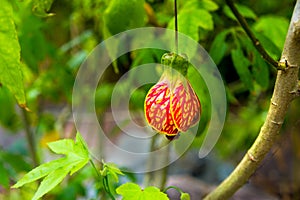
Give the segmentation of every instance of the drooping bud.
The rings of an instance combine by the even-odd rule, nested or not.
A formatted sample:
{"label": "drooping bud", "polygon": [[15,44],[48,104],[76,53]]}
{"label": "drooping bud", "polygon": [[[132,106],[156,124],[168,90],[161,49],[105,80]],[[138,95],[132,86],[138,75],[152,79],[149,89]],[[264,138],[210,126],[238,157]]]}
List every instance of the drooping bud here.
{"label": "drooping bud", "polygon": [[199,100],[188,80],[185,78],[189,64],[186,56],[178,55],[173,53],[163,54],[162,63],[165,67],[165,70],[160,79],[149,91],[145,99],[144,107],[146,120],[150,126],[158,132],[167,135],[170,140],[180,132],[185,132],[199,121],[201,110],[201,105]]}

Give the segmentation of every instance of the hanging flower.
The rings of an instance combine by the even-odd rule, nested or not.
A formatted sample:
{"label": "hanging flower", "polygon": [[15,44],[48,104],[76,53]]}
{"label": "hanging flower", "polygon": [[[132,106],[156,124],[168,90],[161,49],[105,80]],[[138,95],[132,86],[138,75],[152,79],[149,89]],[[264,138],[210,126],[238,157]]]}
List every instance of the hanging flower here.
{"label": "hanging flower", "polygon": [[187,71],[188,63],[187,59],[182,56],[170,53],[172,54],[165,54],[162,59],[162,63],[167,67],[159,81],[151,88],[146,96],[144,106],[146,120],[150,126],[158,132],[166,135],[168,139],[172,139],[180,132],[185,132],[199,121],[201,110],[201,105],[199,100],[188,80],[185,77]]}

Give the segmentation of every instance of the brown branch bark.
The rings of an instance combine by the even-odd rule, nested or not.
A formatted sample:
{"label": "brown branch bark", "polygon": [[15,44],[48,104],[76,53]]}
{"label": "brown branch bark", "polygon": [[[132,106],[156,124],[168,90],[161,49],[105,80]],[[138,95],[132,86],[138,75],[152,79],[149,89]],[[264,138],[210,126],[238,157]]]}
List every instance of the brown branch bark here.
{"label": "brown branch bark", "polygon": [[231,174],[213,191],[204,198],[206,200],[210,199],[217,200],[224,200],[230,197],[241,187],[242,187],[258,167],[266,155],[270,150],[279,133],[291,101],[295,98],[294,92],[299,90],[298,77],[300,58],[299,51],[300,53],[300,0],[297,0],[292,17],[286,39],[280,62],[282,63],[286,63],[286,70],[278,70],[275,86],[268,113],[265,122],[261,128],[259,135],[252,146],[242,160]]}
{"label": "brown branch bark", "polygon": [[299,97],[300,95],[300,79],[298,82],[298,86],[296,92],[295,97]]}

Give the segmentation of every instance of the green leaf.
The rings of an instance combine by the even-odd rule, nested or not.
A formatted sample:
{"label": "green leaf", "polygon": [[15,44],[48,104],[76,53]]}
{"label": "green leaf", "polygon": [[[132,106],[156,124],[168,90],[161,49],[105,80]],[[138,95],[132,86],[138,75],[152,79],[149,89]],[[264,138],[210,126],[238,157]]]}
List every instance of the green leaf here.
{"label": "green leaf", "polygon": [[142,191],[139,185],[138,185],[134,183],[126,183],[120,186],[116,189],[116,193],[121,195],[123,196],[123,200],[130,200],[139,199],[139,195],[140,196]]}
{"label": "green leaf", "polygon": [[144,7],[144,0],[132,0],[128,1],[120,0],[112,0],[107,8],[104,13],[103,19],[104,23],[108,30],[112,35],[131,29],[141,27],[145,24],[145,19],[146,15],[143,5]]}
{"label": "green leaf", "polygon": [[[212,16],[207,10],[201,9],[190,8],[181,11],[178,16],[178,22],[179,32],[183,33],[189,36],[193,39],[197,41],[199,40],[199,34],[198,30],[200,26],[202,28],[205,30],[213,30],[213,21]],[[174,19],[172,19],[168,26],[169,29],[174,29]]]}
{"label": "green leaf", "polygon": [[258,52],[255,52],[254,55],[254,60],[252,70],[253,68],[253,74],[254,78],[256,81],[262,88],[267,89],[269,85],[269,75],[270,77],[269,67],[268,65],[263,59]]}
{"label": "green leaf", "polygon": [[33,3],[33,7],[32,9],[34,13],[35,14],[40,17],[47,17],[55,15],[52,13],[48,13],[48,12],[50,9],[53,2],[53,0],[34,0]]}
{"label": "green leaf", "polygon": [[214,11],[218,9],[219,8],[218,3],[217,5],[214,1],[210,0],[189,0],[191,1],[186,1],[186,2],[183,9],[190,8],[197,8],[204,9],[210,11]]}
{"label": "green leaf", "polygon": [[254,86],[253,88],[252,76],[250,71],[248,67],[249,67],[251,63],[250,62],[244,55],[242,50],[239,48],[237,49],[233,49],[231,52],[231,57],[235,68],[241,80],[249,90],[253,90]]}
{"label": "green leaf", "polygon": [[227,50],[228,46],[226,42],[226,38],[228,34],[231,31],[227,30],[223,30],[225,31],[220,32],[215,38],[211,45],[209,53],[212,58],[217,66],[221,61],[225,55],[225,54]]}
{"label": "green leaf", "polygon": [[18,188],[24,185],[25,184],[29,183],[44,177],[46,176],[53,171],[54,171],[60,167],[64,166],[66,164],[65,160],[66,160],[65,158],[61,158],[59,159],[45,163],[35,168],[23,176],[16,184],[11,187],[16,188]]}
{"label": "green leaf", "polygon": [[74,151],[74,146],[75,144],[73,140],[69,139],[63,139],[61,140],[56,141],[52,142],[51,142],[47,144],[50,149],[55,153],[58,154],[62,154],[66,155],[73,151]]}
{"label": "green leaf", "polygon": [[26,107],[26,102],[23,81],[23,77],[21,69],[20,56],[20,47],[15,26],[13,19],[13,11],[10,3],[6,0],[2,0],[0,8],[0,68],[0,83],[8,88],[14,96],[21,107]]}
{"label": "green leaf", "polygon": [[117,194],[119,194],[123,196],[122,200],[151,200],[156,199],[163,200],[167,200],[169,199],[166,194],[162,192],[157,188],[152,186],[148,187],[143,190],[140,187],[140,186],[134,183],[125,183],[117,188],[116,190]]}
{"label": "green leaf", "polygon": [[[104,163],[102,172],[101,173],[101,174],[105,174],[109,175],[108,174],[112,176],[115,182],[118,182],[119,181],[118,176],[119,175],[124,175],[121,171],[116,165],[117,164],[111,163]],[[105,172],[107,173],[104,173]]]}
{"label": "green leaf", "polygon": [[254,29],[258,32],[260,32],[264,34],[267,37],[281,50],[283,47],[285,40],[286,35],[288,30],[289,22],[286,18],[281,17],[273,15],[267,15],[269,16],[264,16],[260,17],[254,25]]}
{"label": "green leaf", "polygon": [[50,173],[63,166],[71,163],[65,162],[68,160],[65,158],[59,158],[61,159],[54,160],[43,164],[35,168],[23,176],[23,178],[19,180],[16,184],[11,187],[16,188],[18,188],[24,185],[24,184],[32,182],[37,180],[46,176]]}
{"label": "green leaf", "polygon": [[38,199],[51,190],[61,182],[67,175],[70,170],[70,165],[68,165],[57,169],[48,174],[41,183],[32,200],[36,200]]}
{"label": "green leaf", "polygon": [[[249,38],[245,35],[238,35],[239,40],[242,44],[247,53],[248,57],[250,59],[252,67],[252,72],[253,77],[255,80],[262,88],[267,89],[267,88],[269,84],[269,67],[268,65],[261,56],[261,54],[257,51],[252,43]],[[273,50],[277,47],[273,45]],[[267,47],[270,48],[270,46]]]}
{"label": "green leaf", "polygon": [[[235,5],[237,9],[243,17],[252,19],[256,19],[257,17],[255,13],[248,7],[244,5],[239,4],[235,4]],[[236,20],[235,16],[234,15],[228,6],[226,6],[228,5],[224,6],[223,12],[224,12],[226,16],[234,20]]]}
{"label": "green leaf", "polygon": [[33,199],[37,199],[41,197],[52,189],[62,181],[64,177],[68,174],[72,175],[87,164],[89,160],[89,153],[86,145],[83,139],[79,133],[77,133],[76,138],[76,142],[69,139],[65,139],[55,142],[49,143],[49,148],[54,152],[60,154],[65,154],[66,156],[62,158],[45,163],[37,167],[26,174],[25,174],[23,178],[19,180],[16,184],[11,187],[16,188],[23,186],[23,185],[37,180],[41,178],[45,177],[41,183],[38,189],[33,198]]}
{"label": "green leaf", "polygon": [[76,160],[76,163],[70,171],[70,175],[72,175],[82,168],[89,162],[89,158],[84,158],[80,161],[81,160]]}
{"label": "green leaf", "polygon": [[187,193],[181,193],[180,200],[190,200],[190,195]]}
{"label": "green leaf", "polygon": [[[146,15],[144,8],[144,0],[133,0],[129,1],[119,0],[112,0],[107,8],[104,13],[103,18],[104,23],[103,30],[104,39],[111,37],[111,36],[130,29],[142,27],[145,23]],[[117,53],[119,47],[119,40],[114,38],[110,38],[110,44],[106,47],[108,51],[110,57],[114,58]],[[112,63],[115,73],[119,73],[116,59]]]}
{"label": "green leaf", "polygon": [[153,186],[152,186],[145,188],[142,192],[142,199],[149,200],[157,199],[162,200],[169,200],[169,199],[166,194],[162,192],[157,188]]}
{"label": "green leaf", "polygon": [[76,152],[80,155],[81,155],[86,158],[88,158],[89,154],[89,151],[87,145],[85,141],[79,132],[76,135],[75,151]]}
{"label": "green leaf", "polygon": [[268,53],[273,59],[277,60],[279,59],[281,55],[281,50],[271,41],[272,40],[263,34],[261,33],[256,33],[257,40],[258,39],[261,43],[262,45]]}

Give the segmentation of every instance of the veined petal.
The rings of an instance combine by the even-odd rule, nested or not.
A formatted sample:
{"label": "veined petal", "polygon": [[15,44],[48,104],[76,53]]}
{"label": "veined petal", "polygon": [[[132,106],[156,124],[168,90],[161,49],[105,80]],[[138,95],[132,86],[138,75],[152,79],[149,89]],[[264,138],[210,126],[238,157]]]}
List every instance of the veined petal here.
{"label": "veined petal", "polygon": [[166,80],[162,80],[152,87],[149,91],[145,99],[145,103],[144,106],[146,119],[150,126],[160,133],[162,133],[170,136],[175,135],[177,135],[179,131],[176,126],[173,120],[173,118],[170,111],[170,100],[171,94],[169,86],[169,82]]}
{"label": "veined petal", "polygon": [[175,86],[171,92],[171,105],[170,110],[175,124],[178,129],[183,132],[187,131],[190,127],[194,125],[200,120],[201,106],[200,102],[197,96],[192,88],[190,84],[187,80],[182,80],[178,79],[175,85]]}

